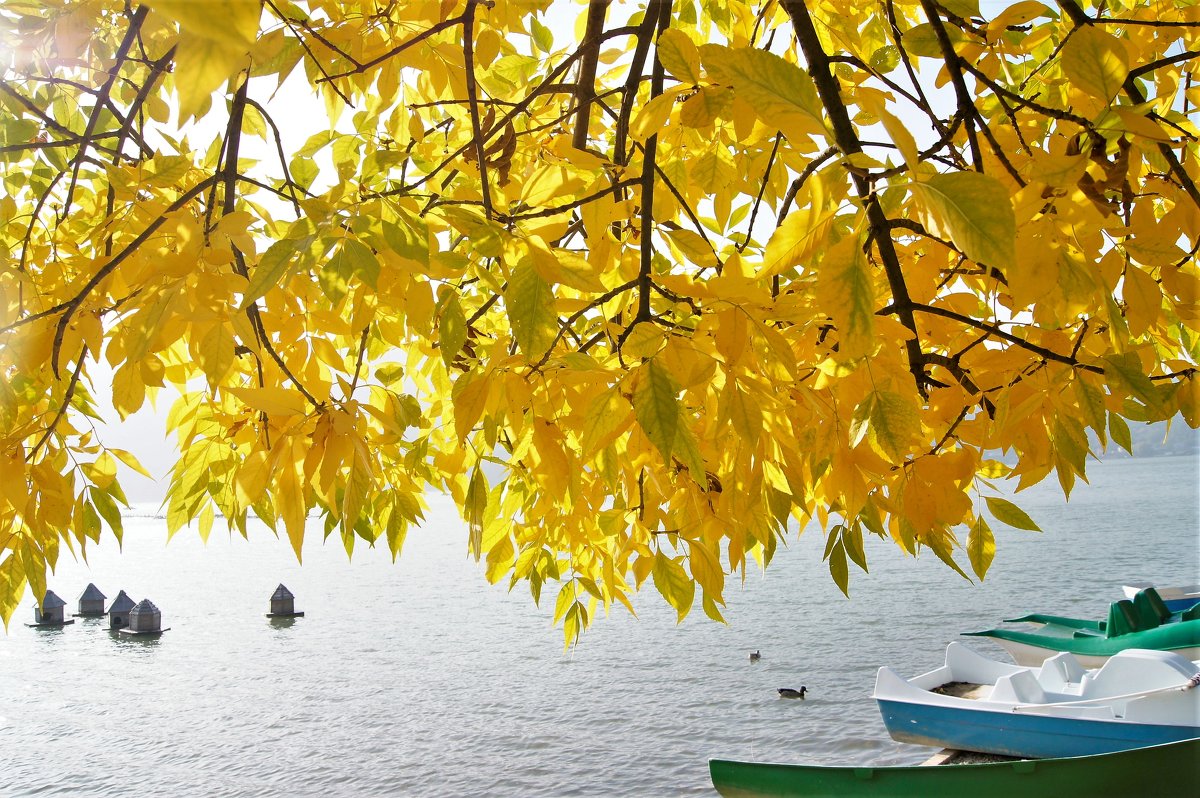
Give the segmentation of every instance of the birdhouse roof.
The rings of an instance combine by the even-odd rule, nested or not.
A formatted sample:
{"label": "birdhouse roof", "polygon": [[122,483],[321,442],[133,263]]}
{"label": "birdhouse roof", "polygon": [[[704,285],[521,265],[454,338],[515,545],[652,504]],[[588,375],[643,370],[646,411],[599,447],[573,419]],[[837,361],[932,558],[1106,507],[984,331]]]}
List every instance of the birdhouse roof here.
{"label": "birdhouse roof", "polygon": [[40,607],[43,610],[64,607],[66,606],[66,602],[58,596],[52,590],[47,590]]}
{"label": "birdhouse roof", "polygon": [[121,590],[110,606],[108,612],[126,612],[131,610],[135,605],[131,598],[126,594],[124,590]]}
{"label": "birdhouse roof", "polygon": [[93,583],[89,583],[81,595],[79,600],[103,600],[107,598]]}
{"label": "birdhouse roof", "polygon": [[144,599],[131,610],[131,614],[139,614],[137,615],[160,613],[159,609],[148,599]]}
{"label": "birdhouse roof", "polygon": [[287,599],[295,598],[289,589],[281,583],[278,586],[271,597],[272,600]]}

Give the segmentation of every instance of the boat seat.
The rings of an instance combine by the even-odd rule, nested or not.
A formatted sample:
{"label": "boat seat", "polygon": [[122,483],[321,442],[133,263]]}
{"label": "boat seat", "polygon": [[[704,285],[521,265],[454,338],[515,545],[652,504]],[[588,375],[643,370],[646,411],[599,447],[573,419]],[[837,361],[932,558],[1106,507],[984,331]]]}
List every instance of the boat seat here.
{"label": "boat seat", "polygon": [[998,678],[990,696],[992,701],[1008,703],[1029,704],[1044,703],[1046,699],[1046,694],[1032,670],[1026,669]]}
{"label": "boat seat", "polygon": [[1153,618],[1153,625],[1145,628],[1152,628],[1169,620],[1172,614],[1155,588],[1151,587],[1138,592],[1134,598],[1134,606],[1140,618]]}
{"label": "boat seat", "polygon": [[1111,638],[1131,633],[1139,630],[1139,620],[1133,604],[1129,599],[1123,599],[1111,604],[1105,629],[1106,637]]}
{"label": "boat seat", "polygon": [[1080,683],[1087,672],[1073,654],[1062,652],[1044,661],[1038,673],[1037,680],[1044,690],[1055,692],[1063,692],[1068,685]]}

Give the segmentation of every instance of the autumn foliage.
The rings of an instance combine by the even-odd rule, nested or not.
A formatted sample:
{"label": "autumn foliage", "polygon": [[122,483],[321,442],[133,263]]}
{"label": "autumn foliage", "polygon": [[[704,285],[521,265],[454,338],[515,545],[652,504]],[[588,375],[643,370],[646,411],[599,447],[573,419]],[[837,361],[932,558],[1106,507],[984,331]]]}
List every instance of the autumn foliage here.
{"label": "autumn foliage", "polygon": [[[810,521],[827,536],[827,567],[844,591],[869,533],[983,578],[996,548],[989,522],[1037,528],[1006,495],[1053,475],[1068,493],[1096,447],[1129,446],[1129,424],[1176,418],[1200,425],[1197,281],[1200,6],[1179,2],[1060,3],[909,0],[651,0],[650,5],[509,0],[163,0],[54,3],[8,0],[1,10],[0,163],[0,611],[6,621],[28,585],[40,596],[48,565],[122,527],[118,461],[138,469],[131,454],[107,448],[92,426],[105,403],[127,416],[164,388],[180,453],[165,503],[171,533],[194,522],[206,537],[218,516],[244,535],[253,514],[300,548],[306,531],[400,548],[431,487],[451,493],[469,525],[466,547],[493,581],[524,582],[574,640],[593,616],[649,582],[683,616],[695,604],[719,620],[727,581]],[[111,383],[92,380],[101,361],[114,371]]]}

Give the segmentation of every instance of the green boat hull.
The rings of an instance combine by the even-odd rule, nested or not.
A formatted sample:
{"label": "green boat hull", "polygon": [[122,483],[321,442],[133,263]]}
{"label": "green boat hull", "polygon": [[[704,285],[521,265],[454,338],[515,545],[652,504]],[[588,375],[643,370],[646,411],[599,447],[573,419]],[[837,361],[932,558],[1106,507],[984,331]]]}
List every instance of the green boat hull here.
{"label": "green boat hull", "polygon": [[1145,796],[1149,788],[1156,797],[1200,795],[1200,739],[1100,755],[1057,759],[1007,761],[998,763],[927,766],[870,767],[813,766],[710,760],[710,773],[715,789],[726,798],[813,796],[870,796],[874,798],[927,798],[931,796],[969,796],[973,798],[1063,798],[1067,796]]}

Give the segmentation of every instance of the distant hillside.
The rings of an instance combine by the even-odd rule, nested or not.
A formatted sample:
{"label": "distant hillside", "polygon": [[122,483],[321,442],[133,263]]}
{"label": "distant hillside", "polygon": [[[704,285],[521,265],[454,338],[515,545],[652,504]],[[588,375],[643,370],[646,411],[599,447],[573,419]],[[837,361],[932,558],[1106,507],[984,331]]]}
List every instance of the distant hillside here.
{"label": "distant hillside", "polygon": [[[1193,430],[1177,416],[1168,427],[1167,423],[1147,424],[1129,423],[1134,454],[1138,458],[1146,457],[1200,454],[1200,430]],[[1128,457],[1128,453],[1110,440],[1107,452],[1101,453],[1095,437],[1091,435],[1093,449],[1102,459]]]}

